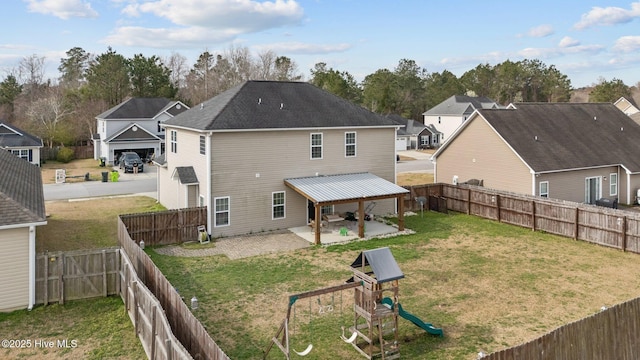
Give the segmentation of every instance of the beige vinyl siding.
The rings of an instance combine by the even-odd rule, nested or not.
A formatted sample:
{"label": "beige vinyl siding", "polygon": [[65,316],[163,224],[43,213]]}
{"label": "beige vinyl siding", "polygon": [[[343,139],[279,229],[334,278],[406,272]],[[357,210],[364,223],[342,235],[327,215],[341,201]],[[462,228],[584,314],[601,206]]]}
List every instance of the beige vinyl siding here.
{"label": "beige vinyl siding", "polygon": [[629,182],[627,182],[627,175],[624,171],[619,175],[621,187],[619,191],[624,191],[626,195],[627,188],[629,188],[629,203],[637,203],[636,197],[637,191],[640,187],[640,174],[635,174],[629,175]]}
{"label": "beige vinyl siding", "polygon": [[[167,169],[161,169],[167,172],[161,176],[160,187],[160,202],[168,208],[174,209],[192,206],[197,206],[199,195],[206,195],[206,182],[207,178],[206,169],[206,155],[200,154],[200,136],[202,133],[190,131],[179,130],[177,136],[177,153],[172,153],[168,143],[166,153]],[[191,193],[188,192],[188,186],[180,183],[176,174],[175,179],[171,177],[174,173],[176,167],[185,167],[192,166],[196,173],[199,183],[197,187],[192,186]],[[167,137],[169,137],[170,130],[168,128],[167,133]]]}
{"label": "beige vinyl siding", "polygon": [[[610,197],[609,192],[610,181],[609,177],[611,173],[617,173],[617,167],[607,167],[603,168],[580,170],[541,174],[536,178],[536,182],[545,181],[549,181],[549,197],[559,199],[581,203],[585,201],[585,179],[589,177],[601,177],[601,197]],[[536,195],[538,195],[539,188],[537,185],[536,190]],[[620,188],[619,195],[614,197],[620,197]]]}
{"label": "beige vinyl siding", "polygon": [[0,231],[0,311],[9,311],[20,309],[27,308],[29,301],[29,234],[28,227],[3,230]]}
{"label": "beige vinyl siding", "polygon": [[436,182],[451,183],[454,176],[458,176],[459,182],[463,182],[472,179],[482,179],[485,187],[490,188],[527,194],[532,194],[532,178],[529,168],[521,160],[480,116],[474,116],[467,125],[449,145],[439,155],[436,160]]}
{"label": "beige vinyl siding", "polygon": [[[350,129],[325,130],[321,129],[225,133],[215,133],[212,138],[212,198],[229,196],[231,204],[230,213],[232,225],[212,229],[214,236],[225,236],[300,226],[307,224],[307,199],[284,185],[284,179],[309,176],[369,172],[389,181],[395,182],[395,128],[387,129],[355,129],[357,141],[356,157],[345,157],[344,133]],[[285,205],[286,217],[282,219],[272,219],[272,195],[273,191],[285,191]],[[323,133],[323,159],[311,159],[310,150],[310,133]],[[395,212],[395,200],[376,201],[375,213],[382,214]],[[357,207],[357,203],[343,205],[341,208],[352,211]]]}

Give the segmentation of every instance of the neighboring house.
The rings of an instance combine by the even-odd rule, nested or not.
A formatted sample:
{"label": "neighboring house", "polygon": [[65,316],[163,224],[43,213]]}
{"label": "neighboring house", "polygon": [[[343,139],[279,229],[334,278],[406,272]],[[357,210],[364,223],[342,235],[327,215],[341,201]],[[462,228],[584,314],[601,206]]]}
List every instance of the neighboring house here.
{"label": "neighboring house", "polygon": [[0,149],[7,150],[18,157],[38,166],[40,165],[40,150],[43,146],[43,140],[22,130],[17,127],[0,121]]}
{"label": "neighboring house", "polygon": [[0,151],[0,217],[0,290],[0,311],[4,312],[27,308],[31,309],[35,302],[35,292],[36,226],[46,225],[45,206],[40,168],[20,159],[5,151]]}
{"label": "neighboring house", "polygon": [[627,115],[630,116],[640,112],[640,108],[638,106],[632,98],[621,97],[621,98],[614,102],[614,105],[623,112]]}
{"label": "neighboring house", "polygon": [[388,118],[400,125],[397,133],[397,137],[401,144],[398,144],[397,149],[399,150],[435,148],[439,146],[441,133],[432,126],[426,126],[423,124],[412,119],[407,119],[399,115],[392,114],[387,116]]}
{"label": "neighboring house", "polygon": [[632,98],[621,97],[621,98],[617,100],[614,104],[616,107],[632,118],[635,122],[640,124],[640,108],[635,102]]}
{"label": "neighboring house", "polygon": [[434,107],[423,113],[423,121],[425,125],[431,125],[437,129],[442,135],[440,143],[447,141],[457,128],[463,124],[476,109],[496,109],[501,107],[496,102],[486,97],[475,97],[463,95],[454,95]]}
{"label": "neighboring house", "polygon": [[123,151],[136,151],[143,159],[159,155],[163,152],[164,142],[164,130],[160,124],[188,109],[181,101],[174,101],[164,98],[129,98],[120,104],[104,112],[96,117],[97,123],[97,133],[93,135],[92,140],[94,144],[94,159],[104,158],[106,163],[114,164]]}
{"label": "neighboring house", "polygon": [[462,182],[472,179],[482,180],[485,187],[513,192],[593,204],[600,198],[618,198],[620,203],[632,204],[636,201],[636,193],[640,186],[640,126],[610,103],[517,103],[506,109],[479,109],[469,119],[433,156],[436,182]]}
{"label": "neighboring house", "polygon": [[395,184],[395,146],[397,123],[304,82],[247,81],[165,122],[167,145],[165,156],[155,161],[158,165],[158,200],[170,209],[198,206],[208,206],[208,233],[218,237],[304,226],[319,215],[352,212],[366,206],[373,214],[396,213],[396,199],[407,192]]}

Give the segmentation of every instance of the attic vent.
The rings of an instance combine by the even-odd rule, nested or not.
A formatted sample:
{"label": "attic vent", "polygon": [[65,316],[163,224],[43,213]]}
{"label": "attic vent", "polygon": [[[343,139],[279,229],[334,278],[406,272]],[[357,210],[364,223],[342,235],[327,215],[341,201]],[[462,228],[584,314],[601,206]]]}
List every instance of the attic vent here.
{"label": "attic vent", "polygon": [[621,126],[620,131],[623,131],[625,129],[622,127]]}
{"label": "attic vent", "polygon": [[594,121],[597,121],[597,116],[594,116]]}
{"label": "attic vent", "polygon": [[538,136],[534,136],[534,140],[537,141],[538,141]]}
{"label": "attic vent", "polygon": [[258,100],[258,104],[261,104],[262,100],[260,97]]}
{"label": "attic vent", "polygon": [[200,109],[203,109],[204,105],[202,102],[200,105]]}
{"label": "attic vent", "polygon": [[280,109],[282,110],[284,106],[284,105],[282,102],[280,105]]}

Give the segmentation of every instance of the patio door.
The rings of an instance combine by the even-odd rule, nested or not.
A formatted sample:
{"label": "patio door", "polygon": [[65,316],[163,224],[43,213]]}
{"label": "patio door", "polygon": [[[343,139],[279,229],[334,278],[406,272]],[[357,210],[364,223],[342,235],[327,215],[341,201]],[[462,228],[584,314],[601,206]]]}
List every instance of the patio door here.
{"label": "patio door", "polygon": [[590,204],[595,204],[596,200],[601,199],[601,177],[589,177],[585,179],[585,203]]}

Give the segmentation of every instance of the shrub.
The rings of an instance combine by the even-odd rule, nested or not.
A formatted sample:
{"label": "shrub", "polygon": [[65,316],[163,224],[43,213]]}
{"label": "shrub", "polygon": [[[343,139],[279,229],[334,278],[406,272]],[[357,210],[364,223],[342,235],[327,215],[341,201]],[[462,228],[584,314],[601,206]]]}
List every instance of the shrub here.
{"label": "shrub", "polygon": [[74,153],[73,149],[66,147],[62,147],[58,152],[56,156],[56,160],[63,163],[67,163],[74,159]]}

